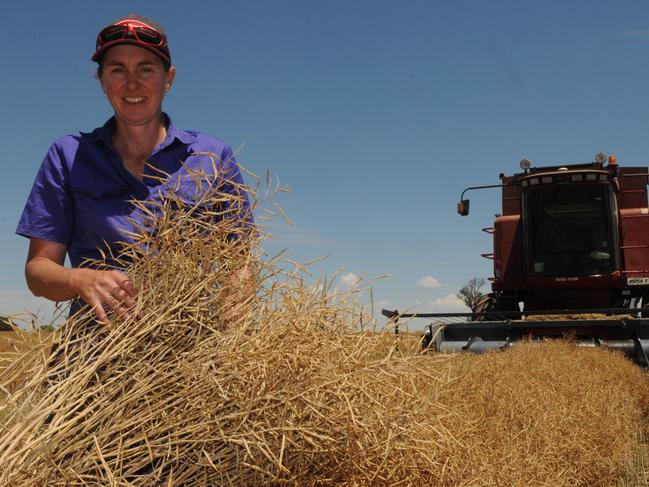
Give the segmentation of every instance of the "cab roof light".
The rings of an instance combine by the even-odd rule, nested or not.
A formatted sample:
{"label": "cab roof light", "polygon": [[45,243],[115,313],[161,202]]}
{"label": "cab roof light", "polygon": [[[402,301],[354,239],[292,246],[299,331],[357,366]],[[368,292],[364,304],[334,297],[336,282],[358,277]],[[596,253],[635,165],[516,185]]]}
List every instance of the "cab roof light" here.
{"label": "cab roof light", "polygon": [[607,154],[606,154],[603,152],[598,152],[595,157],[595,161],[599,164],[602,165],[607,159]]}

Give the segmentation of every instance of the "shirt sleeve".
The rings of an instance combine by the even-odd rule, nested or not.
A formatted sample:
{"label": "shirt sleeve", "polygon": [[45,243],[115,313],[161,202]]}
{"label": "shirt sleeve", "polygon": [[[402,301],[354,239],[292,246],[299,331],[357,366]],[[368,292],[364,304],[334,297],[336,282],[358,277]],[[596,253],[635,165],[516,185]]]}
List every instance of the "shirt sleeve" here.
{"label": "shirt sleeve", "polygon": [[222,165],[221,172],[223,179],[223,186],[222,191],[229,193],[236,197],[235,201],[236,208],[232,208],[234,215],[239,224],[247,225],[245,224],[253,225],[253,219],[248,192],[241,173],[240,169],[230,146],[226,146],[222,154]]}
{"label": "shirt sleeve", "polygon": [[68,169],[64,164],[64,160],[56,143],[51,146],[44,159],[38,172],[15,233],[29,238],[33,237],[68,245],[72,232],[74,216],[74,201],[69,186]]}

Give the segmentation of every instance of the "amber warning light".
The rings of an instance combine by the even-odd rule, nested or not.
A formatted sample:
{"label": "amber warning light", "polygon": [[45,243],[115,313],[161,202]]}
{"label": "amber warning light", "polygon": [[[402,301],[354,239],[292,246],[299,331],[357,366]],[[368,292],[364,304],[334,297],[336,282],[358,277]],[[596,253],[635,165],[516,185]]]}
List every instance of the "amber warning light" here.
{"label": "amber warning light", "polygon": [[608,159],[608,165],[613,167],[617,166],[617,160],[615,155],[611,155]]}
{"label": "amber warning light", "polygon": [[470,203],[468,199],[461,199],[461,201],[457,203],[457,212],[462,216],[466,216],[470,213],[469,212]]}

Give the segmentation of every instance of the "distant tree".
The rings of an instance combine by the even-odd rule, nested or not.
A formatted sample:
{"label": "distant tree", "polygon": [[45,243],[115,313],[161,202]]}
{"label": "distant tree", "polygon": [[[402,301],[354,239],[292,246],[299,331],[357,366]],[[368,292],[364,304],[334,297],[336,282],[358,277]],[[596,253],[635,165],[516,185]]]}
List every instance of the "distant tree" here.
{"label": "distant tree", "polygon": [[0,331],[9,331],[13,330],[13,329],[10,324],[9,318],[3,315],[0,315]]}
{"label": "distant tree", "polygon": [[473,310],[478,301],[482,297],[483,293],[479,290],[486,284],[486,279],[481,277],[472,278],[458,291],[457,296],[460,299],[465,303],[467,307]]}

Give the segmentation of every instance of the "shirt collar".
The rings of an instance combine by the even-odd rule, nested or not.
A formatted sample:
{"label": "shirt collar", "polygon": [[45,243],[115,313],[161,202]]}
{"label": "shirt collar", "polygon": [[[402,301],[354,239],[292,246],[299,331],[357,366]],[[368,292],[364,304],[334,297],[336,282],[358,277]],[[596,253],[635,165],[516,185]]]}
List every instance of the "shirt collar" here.
{"label": "shirt collar", "polygon": [[197,136],[193,133],[183,130],[178,129],[173,123],[171,119],[167,114],[163,112],[162,114],[163,120],[167,128],[167,134],[165,140],[162,144],[164,146],[168,145],[176,138],[182,142],[186,144],[190,144],[196,141]]}
{"label": "shirt collar", "polygon": [[[162,112],[162,118],[167,128],[167,133],[165,138],[158,148],[164,148],[171,144],[176,138],[186,144],[190,144],[196,140],[196,135],[190,132],[178,129],[173,123],[170,117],[164,112]],[[92,142],[101,141],[112,148],[112,137],[116,127],[116,123],[115,116],[111,116],[103,126],[97,128],[91,132],[87,133],[81,132],[82,135]]]}

